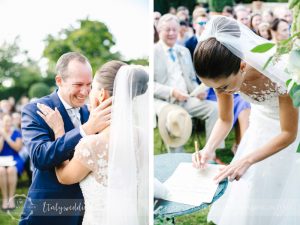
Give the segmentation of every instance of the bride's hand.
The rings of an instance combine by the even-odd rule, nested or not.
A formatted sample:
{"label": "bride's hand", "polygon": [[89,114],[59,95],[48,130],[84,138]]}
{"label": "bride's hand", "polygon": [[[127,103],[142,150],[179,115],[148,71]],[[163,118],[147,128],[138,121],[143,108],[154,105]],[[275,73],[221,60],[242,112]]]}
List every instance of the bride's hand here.
{"label": "bride's hand", "polygon": [[39,103],[38,102],[37,106],[40,111],[37,111],[37,114],[41,116],[48,125],[53,131],[56,137],[64,135],[65,132],[64,127],[64,123],[61,115],[59,111],[58,111],[56,107],[55,110],[52,109],[46,105]]}
{"label": "bride's hand", "polygon": [[209,160],[213,160],[215,157],[215,152],[206,148],[203,148],[202,150],[197,153],[199,154],[193,153],[192,158],[193,166],[196,168],[205,168]]}
{"label": "bride's hand", "polygon": [[215,183],[220,183],[221,181],[227,177],[228,177],[229,181],[237,180],[237,181],[244,175],[248,168],[252,165],[247,158],[243,158],[243,159],[238,160],[229,165],[222,168],[220,172],[214,179],[217,182]]}

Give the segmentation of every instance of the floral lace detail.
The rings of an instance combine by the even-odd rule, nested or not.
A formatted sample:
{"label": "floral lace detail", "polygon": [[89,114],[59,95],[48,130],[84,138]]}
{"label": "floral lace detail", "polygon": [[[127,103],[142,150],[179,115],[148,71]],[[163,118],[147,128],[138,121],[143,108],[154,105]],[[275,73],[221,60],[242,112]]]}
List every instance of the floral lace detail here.
{"label": "floral lace detail", "polygon": [[278,97],[287,93],[287,89],[272,81],[268,78],[264,76],[262,78],[252,81],[250,81],[243,83],[242,88],[240,93],[245,99],[246,100],[254,104],[267,105],[274,106],[278,106]]}
{"label": "floral lace detail", "polygon": [[82,139],[76,147],[74,157],[80,161],[82,163],[88,168],[91,170],[91,176],[93,176],[96,180],[96,181],[105,186],[107,186],[107,180],[108,158],[108,139],[105,139],[105,134],[100,134],[94,135],[90,135]]}

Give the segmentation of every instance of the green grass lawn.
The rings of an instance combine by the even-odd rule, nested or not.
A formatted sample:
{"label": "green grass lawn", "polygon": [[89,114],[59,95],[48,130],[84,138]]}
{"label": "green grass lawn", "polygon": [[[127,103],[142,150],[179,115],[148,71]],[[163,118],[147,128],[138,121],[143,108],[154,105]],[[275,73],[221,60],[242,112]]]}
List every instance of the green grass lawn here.
{"label": "green grass lawn", "polygon": [[[18,221],[23,210],[23,206],[25,198],[24,196],[26,196],[28,191],[29,186],[28,179],[27,175],[24,172],[23,175],[19,178],[17,186],[16,195],[22,195],[22,196],[16,197],[16,209],[9,213],[4,211],[0,210],[0,225],[16,225],[20,222]],[[1,198],[1,206],[2,204],[2,196]]]}
{"label": "green grass lawn", "polygon": [[[176,217],[175,221],[176,225],[213,225],[213,223],[207,223],[206,218],[207,220],[207,215],[209,210],[207,207],[207,209],[187,215]],[[231,148],[234,141],[234,136],[233,132],[231,132],[225,141],[225,149],[218,149],[216,153],[218,158],[220,158],[222,162],[227,163],[229,163],[232,159],[233,155],[231,151]],[[205,139],[204,128],[203,128],[199,135],[192,134],[191,138],[189,140],[184,146],[185,151],[188,153],[193,153],[194,151],[194,141],[200,139],[200,142],[202,146],[202,148],[205,143]],[[160,154],[167,153],[167,151],[163,143],[159,133],[158,128],[154,129],[154,153],[155,155]],[[163,224],[168,224],[166,223],[160,223]]]}

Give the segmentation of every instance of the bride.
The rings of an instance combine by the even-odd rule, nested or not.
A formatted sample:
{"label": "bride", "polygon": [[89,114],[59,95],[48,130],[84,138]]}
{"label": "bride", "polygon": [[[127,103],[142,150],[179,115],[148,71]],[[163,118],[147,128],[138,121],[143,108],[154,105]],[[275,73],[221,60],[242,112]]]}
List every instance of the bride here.
{"label": "bride", "polygon": [[[127,65],[119,61],[110,61],[102,66],[97,72],[93,80],[90,96],[91,107],[95,107],[103,101],[113,95],[113,100],[111,121],[111,125],[99,134],[87,136],[82,139],[76,147],[74,157],[69,161],[65,161],[60,167],[56,168],[56,174],[59,181],[63,184],[72,184],[80,182],[80,186],[83,193],[85,204],[85,212],[83,221],[83,225],[114,225],[118,224],[131,225],[144,225],[148,224],[148,146],[146,134],[147,129],[148,101],[147,89],[148,75],[144,68],[140,66]],[[57,116],[45,120],[52,129],[63,126],[63,122],[58,112],[54,112]],[[64,135],[58,130],[54,133],[57,133],[57,137]],[[56,126],[58,122],[61,126]]]}
{"label": "bride", "polygon": [[284,71],[286,61],[282,60],[264,69],[262,68],[272,52],[265,54],[250,52],[254,47],[267,41],[257,36],[245,26],[234,20],[223,16],[215,16],[208,23],[194,54],[194,64],[196,71],[202,82],[216,90],[218,99],[219,113],[219,118],[208,141],[205,146],[199,153],[193,155],[193,162],[195,167],[205,167],[206,162],[213,156],[216,148],[228,134],[232,126],[232,93],[239,92],[247,100],[251,102],[250,124],[238,148],[237,153],[231,163],[222,170],[216,178],[217,183],[227,177],[231,181],[223,197],[212,205],[207,219],[219,225],[274,225],[293,225],[300,224],[300,217],[298,211],[300,203],[300,155],[295,152],[299,143],[298,130],[298,109],[293,107],[292,101],[285,88],[285,83],[289,75]]}

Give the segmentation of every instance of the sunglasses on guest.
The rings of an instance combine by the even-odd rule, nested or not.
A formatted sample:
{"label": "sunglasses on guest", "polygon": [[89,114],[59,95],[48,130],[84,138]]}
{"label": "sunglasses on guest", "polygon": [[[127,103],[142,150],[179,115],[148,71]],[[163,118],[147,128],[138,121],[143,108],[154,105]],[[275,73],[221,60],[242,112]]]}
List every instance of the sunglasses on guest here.
{"label": "sunglasses on guest", "polygon": [[208,23],[205,21],[201,21],[197,23],[201,26],[204,26]]}

